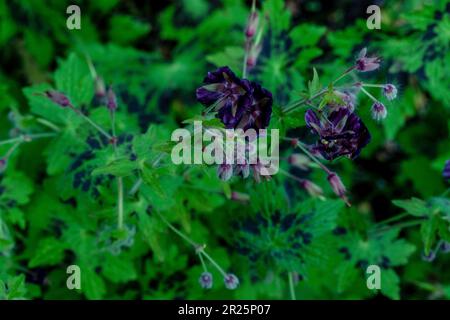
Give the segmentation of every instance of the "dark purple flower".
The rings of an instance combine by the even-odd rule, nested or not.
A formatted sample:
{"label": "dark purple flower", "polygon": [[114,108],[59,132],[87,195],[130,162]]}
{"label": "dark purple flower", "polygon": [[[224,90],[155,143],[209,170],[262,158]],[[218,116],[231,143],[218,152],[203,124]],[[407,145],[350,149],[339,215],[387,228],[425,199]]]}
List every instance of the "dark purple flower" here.
{"label": "dark purple flower", "polygon": [[256,83],[244,79],[240,79],[227,67],[222,67],[213,72],[209,72],[204,81],[205,85],[197,89],[196,94],[198,101],[207,107],[208,111],[211,110],[218,112],[217,116],[224,124],[226,128],[242,128],[244,131],[250,128],[259,129],[264,129],[269,125],[272,109],[273,98],[271,93]]}
{"label": "dark purple flower", "polygon": [[366,56],[367,52],[367,48],[363,48],[360,52],[355,66],[356,69],[361,72],[366,72],[376,70],[380,65],[381,59],[378,57],[368,57]]}
{"label": "dark purple flower", "polygon": [[251,104],[246,108],[241,117],[236,127],[245,130],[252,128],[256,130],[261,129],[267,128],[270,122],[271,117],[273,100],[272,95],[269,91],[261,87],[258,83],[251,82],[252,92],[251,96],[252,100]]}
{"label": "dark purple flower", "polygon": [[322,115],[320,121],[314,110],[308,110],[305,115],[305,120],[308,127],[320,137],[313,149],[317,150],[326,160],[332,160],[341,156],[347,156],[352,159],[356,158],[359,154],[362,148],[368,144],[371,138],[370,133],[360,118],[345,107],[331,112],[329,115]]}
{"label": "dark purple flower", "polygon": [[450,182],[450,160],[447,160],[445,165],[444,168],[443,172],[443,176],[445,180],[449,180]]}
{"label": "dark purple flower", "polygon": [[201,287],[205,289],[211,289],[213,285],[213,278],[211,273],[209,272],[203,272],[199,278],[199,282]]}
{"label": "dark purple flower", "polygon": [[241,80],[227,67],[221,67],[214,71],[208,73],[204,80],[205,85],[197,89],[196,94],[197,100],[208,108],[211,108],[215,111],[219,111],[221,119],[227,128],[234,128],[243,112],[252,102],[250,97],[251,91],[251,86],[249,81],[245,79]]}

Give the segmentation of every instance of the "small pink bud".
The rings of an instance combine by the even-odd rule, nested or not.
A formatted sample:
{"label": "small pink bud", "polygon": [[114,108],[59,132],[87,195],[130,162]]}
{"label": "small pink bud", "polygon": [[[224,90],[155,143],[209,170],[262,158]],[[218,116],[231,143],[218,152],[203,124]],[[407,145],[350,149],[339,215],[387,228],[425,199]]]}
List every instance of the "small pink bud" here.
{"label": "small pink bud", "polygon": [[247,26],[245,32],[246,37],[250,39],[251,38],[254,36],[258,27],[259,21],[259,16],[257,12],[255,11],[253,11],[250,15],[248,19]]}
{"label": "small pink bud", "polygon": [[71,103],[69,99],[63,94],[59,92],[52,90],[47,90],[46,92],[45,90],[45,95],[52,101],[60,106],[64,108],[67,107],[71,106]]}
{"label": "small pink bud", "polygon": [[255,46],[257,47],[252,47],[247,58],[246,65],[247,63],[247,67],[251,68],[255,67],[260,53],[262,49],[262,46],[260,45]]}
{"label": "small pink bud", "polygon": [[106,91],[104,82],[102,78],[98,76],[95,79],[95,95],[100,98],[104,97],[106,95]]}
{"label": "small pink bud", "polygon": [[346,203],[349,207],[350,205],[346,196],[346,189],[340,178],[336,173],[333,172],[328,175],[328,180],[334,193],[346,202]]}
{"label": "small pink bud", "polygon": [[250,200],[250,196],[247,194],[242,193],[233,191],[231,195],[231,199],[235,201],[244,202],[246,202]]}
{"label": "small pink bud", "polygon": [[371,110],[372,118],[378,121],[380,121],[386,118],[387,114],[387,110],[385,106],[380,102],[375,102],[372,106]]}
{"label": "small pink bud", "polygon": [[110,86],[107,92],[107,108],[111,111],[115,111],[117,108],[117,101],[116,96],[114,92]]}
{"label": "small pink bud", "polygon": [[239,285],[239,280],[234,274],[228,273],[224,278],[225,287],[230,290],[232,290],[236,289]]}
{"label": "small pink bud", "polygon": [[315,197],[319,197],[323,196],[323,191],[320,187],[309,180],[304,179],[300,184],[308,193],[310,196]]}
{"label": "small pink bud", "polygon": [[383,87],[382,91],[384,95],[388,100],[392,100],[396,98],[397,96],[397,88],[392,84],[387,84]]}
{"label": "small pink bud", "polygon": [[6,170],[7,164],[7,159],[3,158],[1,159],[0,160],[0,173],[2,173]]}
{"label": "small pink bud", "polygon": [[293,154],[289,156],[288,160],[289,164],[302,170],[308,170],[309,164],[311,163],[308,157],[302,154]]}
{"label": "small pink bud", "polygon": [[211,273],[207,272],[203,272],[200,277],[199,280],[200,286],[205,289],[211,289],[213,285],[213,278]]}

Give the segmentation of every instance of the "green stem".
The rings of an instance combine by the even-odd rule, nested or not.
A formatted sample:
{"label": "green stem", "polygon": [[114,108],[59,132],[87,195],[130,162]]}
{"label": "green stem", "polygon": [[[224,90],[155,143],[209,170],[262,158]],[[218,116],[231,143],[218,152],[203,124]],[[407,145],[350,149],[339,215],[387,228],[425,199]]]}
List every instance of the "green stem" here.
{"label": "green stem", "polygon": [[199,254],[203,254],[213,265],[225,278],[227,275],[227,273],[218,265],[216,261],[205,252],[203,248],[201,250],[200,248]]}
{"label": "green stem", "polygon": [[369,84],[361,83],[361,86],[364,87],[373,87],[382,88],[385,86],[381,84]]}
{"label": "green stem", "polygon": [[[321,163],[319,159],[315,156],[299,141],[297,141],[296,146],[297,146],[311,159],[316,163],[317,163],[319,167],[323,170],[329,175],[333,172],[327,168],[323,163]],[[283,138],[286,140],[292,141],[294,139],[288,138]]]}
{"label": "green stem", "polygon": [[98,131],[102,134],[109,140],[111,140],[113,137],[102,128],[93,121],[88,117],[81,112],[81,111],[77,109],[72,106],[71,109],[77,113],[79,115],[87,122]]}
{"label": "green stem", "polygon": [[170,229],[187,242],[194,247],[195,250],[198,250],[199,246],[197,243],[196,243],[186,235],[177,229],[169,222],[168,222],[166,218],[157,211],[154,211],[160,218]]}
{"label": "green stem", "polygon": [[117,179],[118,191],[118,216],[118,228],[119,230],[123,229],[123,220],[124,215],[123,198],[123,179],[122,177],[118,177]]}
{"label": "green stem", "polygon": [[323,89],[309,98],[296,101],[292,102],[294,103],[289,104],[284,107],[282,107],[284,113],[287,114],[291,113],[291,112],[295,111],[296,108],[304,104],[310,103],[313,100],[319,97],[328,91],[328,89]]}
{"label": "green stem", "polygon": [[375,224],[378,226],[381,226],[386,224],[400,220],[405,217],[409,216],[409,214],[405,212],[406,213],[399,214],[395,216],[379,222],[379,223]]}
{"label": "green stem", "polygon": [[203,256],[199,251],[198,255],[202,265],[204,272],[208,272],[208,270],[204,260]]}
{"label": "green stem", "polygon": [[296,300],[296,297],[294,285],[293,272],[288,272],[288,276],[290,292],[291,300]]}
{"label": "green stem", "polygon": [[363,91],[369,98],[375,102],[378,102],[378,100],[366,90],[362,87],[360,87],[361,91]]}
{"label": "green stem", "polygon": [[423,223],[424,219],[419,219],[415,220],[412,220],[396,224],[397,225],[387,226],[382,226],[379,230],[375,229],[375,231],[379,233],[382,232],[394,229],[401,229],[409,227],[412,227],[420,224]]}
{"label": "green stem", "polygon": [[352,72],[355,68],[355,66],[353,66],[348,69],[340,76],[332,82],[332,86],[333,85],[346,76]]}
{"label": "green stem", "polygon": [[139,189],[143,181],[142,178],[138,178],[138,179],[134,184],[130,190],[128,194],[129,196],[133,196]]}
{"label": "green stem", "polygon": [[36,118],[37,122],[55,131],[56,132],[60,132],[61,130],[58,126],[51,122],[45,119],[41,118]]}

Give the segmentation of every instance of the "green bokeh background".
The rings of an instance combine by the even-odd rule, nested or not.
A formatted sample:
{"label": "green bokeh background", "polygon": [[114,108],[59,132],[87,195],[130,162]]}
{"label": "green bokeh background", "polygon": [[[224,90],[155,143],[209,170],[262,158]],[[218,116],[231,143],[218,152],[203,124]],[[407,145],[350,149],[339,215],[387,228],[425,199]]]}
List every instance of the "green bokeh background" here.
{"label": "green bokeh background", "polygon": [[[115,89],[119,102],[117,129],[125,140],[128,134],[133,151],[146,163],[152,163],[167,145],[171,131],[183,125],[184,120],[201,115],[202,107],[195,99],[195,91],[208,71],[227,64],[240,76],[243,56],[243,34],[251,3],[237,0],[121,1],[32,1],[0,0],[0,140],[6,140],[19,131],[30,133],[49,131],[41,119],[53,122],[62,130],[55,137],[22,144],[14,153],[0,179],[0,299],[289,299],[288,274],[298,275],[295,290],[298,299],[450,299],[450,254],[439,252],[433,262],[424,261],[421,255],[450,240],[448,186],[442,176],[443,165],[450,157],[450,3],[444,0],[376,1],[382,13],[381,31],[366,28],[367,8],[374,1],[298,1],[266,0],[257,2],[265,27],[261,56],[249,76],[274,94],[274,114],[270,125],[290,136],[305,137],[303,110],[286,119],[279,113],[280,107],[300,97],[316,69],[324,86],[350,66],[363,46],[383,59],[380,71],[361,76],[369,83],[394,83],[399,89],[398,99],[387,103],[388,117],[380,124],[370,118],[370,100],[360,96],[357,111],[372,133],[372,141],[354,162],[344,158],[329,165],[338,172],[348,189],[352,207],[347,209],[333,194],[322,171],[291,171],[323,187],[327,201],[312,199],[293,181],[279,174],[270,182],[259,184],[235,178],[229,184],[218,181],[214,167],[179,168],[167,161],[160,167],[122,168],[127,191],[140,175],[146,177],[140,194],[125,197],[125,233],[116,234],[115,183],[108,175],[94,187],[94,169],[102,168],[110,175],[111,150],[106,148],[90,153],[87,139],[93,134],[71,111],[60,109],[35,93],[51,88],[63,91],[98,123],[108,127],[108,112],[93,102],[94,84],[86,59],[90,59],[99,75]],[[197,282],[203,268],[193,249],[166,226],[153,212],[157,211],[196,242],[207,244],[206,250],[223,268],[237,275],[241,283],[237,291],[226,290],[220,273],[208,264],[215,280],[212,290],[203,290]],[[382,288],[380,292],[366,289],[366,264],[382,264]],[[66,289],[66,267],[72,264],[81,265],[82,290]],[[66,29],[67,5],[78,4],[81,9],[81,30]],[[298,229],[313,234],[312,245],[296,249],[289,235]],[[289,214],[300,216],[313,212],[312,218],[305,226],[288,220]],[[250,195],[250,202],[242,203],[228,199],[231,190]],[[379,222],[406,212],[410,213],[385,228]],[[288,146],[281,148],[284,159],[293,152]],[[6,153],[10,145],[0,144],[0,156]],[[267,226],[258,219],[258,213],[272,222]],[[87,185],[75,185],[77,173]],[[391,202],[416,197],[415,202]],[[335,228],[345,228],[346,234],[339,235]],[[72,171],[76,160],[81,164]]]}

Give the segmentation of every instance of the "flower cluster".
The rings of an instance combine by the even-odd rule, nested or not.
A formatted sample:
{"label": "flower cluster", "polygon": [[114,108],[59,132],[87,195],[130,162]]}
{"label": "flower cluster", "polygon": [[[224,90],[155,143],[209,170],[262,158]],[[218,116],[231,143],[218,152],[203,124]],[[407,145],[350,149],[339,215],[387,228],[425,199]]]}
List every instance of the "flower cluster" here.
{"label": "flower cluster", "polygon": [[341,156],[347,156],[352,159],[356,158],[359,154],[362,148],[368,144],[371,138],[368,130],[360,118],[356,114],[345,108],[341,108],[330,112],[327,116],[322,114],[320,119],[313,110],[308,110],[305,115],[305,120],[308,127],[316,134],[320,137],[313,149],[319,152],[326,160],[332,160]]}

